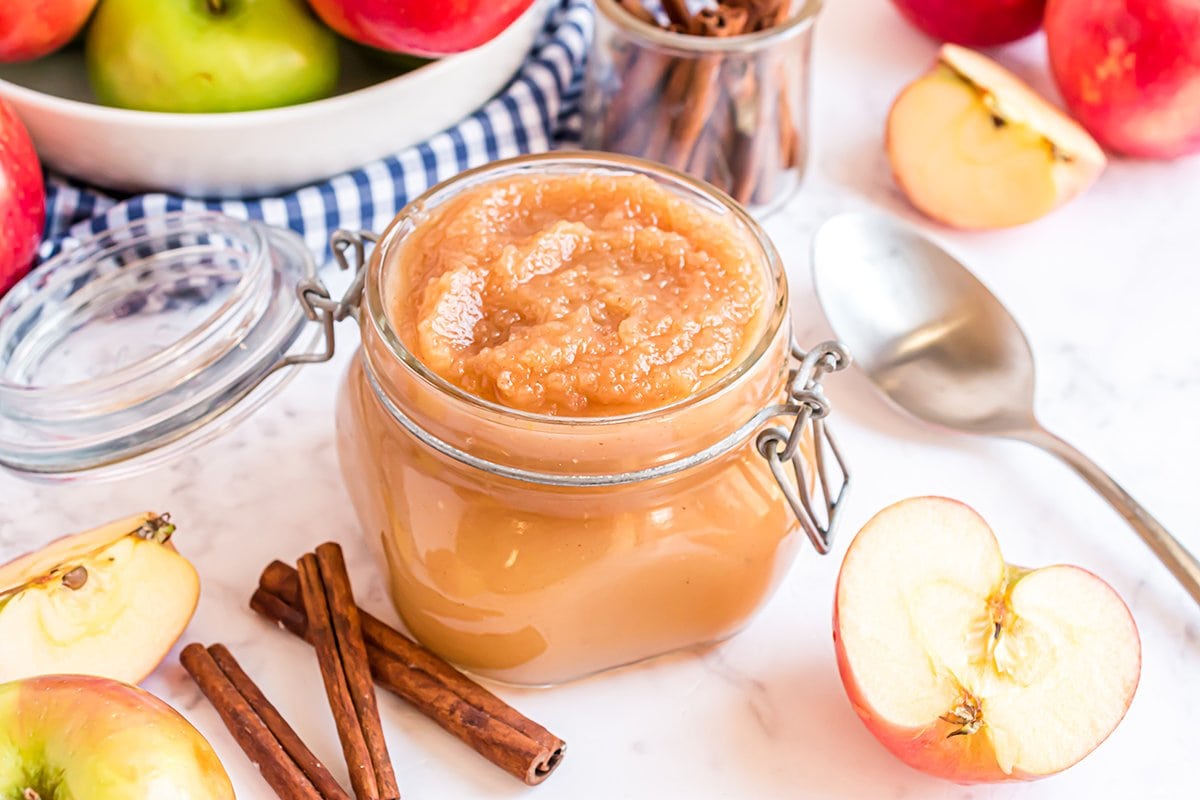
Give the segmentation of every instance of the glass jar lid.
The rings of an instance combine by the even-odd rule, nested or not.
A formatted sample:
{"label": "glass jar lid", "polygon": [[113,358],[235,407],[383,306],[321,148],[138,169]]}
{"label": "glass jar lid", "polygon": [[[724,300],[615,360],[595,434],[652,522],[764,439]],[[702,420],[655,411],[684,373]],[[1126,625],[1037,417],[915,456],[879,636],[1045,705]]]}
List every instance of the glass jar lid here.
{"label": "glass jar lid", "polygon": [[182,212],[142,219],[99,235],[41,265],[0,300],[0,464],[27,476],[64,477],[85,471],[110,477],[145,468],[225,430],[278,390],[294,370],[277,368],[316,348],[322,332],[314,325],[305,333],[306,313],[297,297],[297,286],[315,276],[315,263],[300,239],[291,232],[216,214]]}

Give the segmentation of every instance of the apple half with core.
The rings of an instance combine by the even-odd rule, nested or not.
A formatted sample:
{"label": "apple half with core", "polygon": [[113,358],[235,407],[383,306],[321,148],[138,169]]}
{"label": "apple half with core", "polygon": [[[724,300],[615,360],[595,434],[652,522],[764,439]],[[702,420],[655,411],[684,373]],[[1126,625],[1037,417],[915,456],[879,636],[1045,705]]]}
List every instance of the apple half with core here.
{"label": "apple half with core", "polygon": [[0,567],[0,682],[53,672],[102,676],[131,683],[139,682],[155,668],[182,633],[195,610],[199,594],[199,578],[193,566],[168,543],[175,528],[164,515],[140,514],[62,539]]}
{"label": "apple half with core", "polygon": [[1035,220],[1082,193],[1101,173],[1107,161],[1098,144],[1081,128],[999,64],[972,50],[944,44],[933,69],[907,86],[896,99],[887,118],[886,149],[896,182],[917,208],[932,218],[958,228],[979,229],[1013,226]]}
{"label": "apple half with core", "polygon": [[919,496],[891,505],[872,518],[851,543],[839,574],[834,615],[834,638],[840,674],[853,707],[879,741],[908,765],[932,775],[961,783],[1035,779],[1070,767],[1098,746],[1120,723],[1136,691],[1141,661],[1139,636],[1127,606],[1107,583],[1079,567],[1059,565],[1030,570],[1005,564],[993,531],[974,510],[952,499]]}
{"label": "apple half with core", "polygon": [[146,691],[107,679],[74,675],[51,675],[0,684],[0,799],[22,800],[235,800],[231,782],[213,749],[200,733],[172,708]]}

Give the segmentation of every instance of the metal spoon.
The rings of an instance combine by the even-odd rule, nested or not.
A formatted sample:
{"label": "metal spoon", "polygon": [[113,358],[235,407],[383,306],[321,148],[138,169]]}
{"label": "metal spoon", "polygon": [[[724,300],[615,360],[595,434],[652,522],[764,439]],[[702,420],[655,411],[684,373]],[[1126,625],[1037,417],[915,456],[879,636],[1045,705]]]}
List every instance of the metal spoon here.
{"label": "metal spoon", "polygon": [[998,299],[957,260],[913,229],[879,214],[850,213],[831,218],[817,232],[813,246],[813,272],[818,298],[839,340],[845,343],[859,366],[894,404],[925,421],[965,432],[1019,439],[1041,447],[1064,461],[1109,501],[1199,604],[1200,600],[1200,562],[1114,480],[1078,450],[1041,426],[1033,411],[1035,376],[1032,352],[1022,330]]}

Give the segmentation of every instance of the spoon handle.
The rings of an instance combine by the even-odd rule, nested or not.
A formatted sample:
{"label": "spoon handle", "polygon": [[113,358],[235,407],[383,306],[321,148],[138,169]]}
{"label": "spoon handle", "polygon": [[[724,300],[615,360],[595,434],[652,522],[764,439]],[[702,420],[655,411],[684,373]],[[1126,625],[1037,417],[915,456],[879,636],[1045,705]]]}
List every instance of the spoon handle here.
{"label": "spoon handle", "polygon": [[1041,427],[1018,437],[1055,455],[1071,467],[1117,510],[1196,601],[1200,604],[1200,562],[1105,471],[1069,443]]}

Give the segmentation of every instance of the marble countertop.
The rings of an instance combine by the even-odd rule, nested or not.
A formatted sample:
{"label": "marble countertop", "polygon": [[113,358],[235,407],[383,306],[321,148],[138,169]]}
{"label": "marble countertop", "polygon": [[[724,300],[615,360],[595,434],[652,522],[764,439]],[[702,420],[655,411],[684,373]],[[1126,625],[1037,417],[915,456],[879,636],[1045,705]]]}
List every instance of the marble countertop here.
{"label": "marble countertop", "polygon": [[[857,478],[838,545],[824,558],[806,549],[772,601],[747,630],[719,648],[676,655],[550,690],[497,689],[499,695],[570,742],[566,760],[546,785],[528,790],[389,694],[380,694],[390,745],[405,798],[923,798],[1196,797],[1200,787],[1192,730],[1200,713],[1200,612],[1115,513],[1065,467],[1026,445],[959,437],[912,422],[882,403],[859,373],[829,380],[839,432]],[[847,703],[836,670],[829,626],[834,580],[849,538],[875,511],[894,500],[916,494],[944,494],[972,503],[992,523],[1010,560],[1024,565],[1075,562],[1106,578],[1129,601],[1144,640],[1142,684],[1123,724],[1097,752],[1065,773],[1036,783],[964,788],[925,777],[897,762],[868,734]],[[1042,221],[1005,233],[967,234],[932,228],[1000,295],[1027,330],[1040,363],[1039,409],[1046,424],[1096,458],[1194,552],[1200,552],[1200,421],[1200,242],[1200,157],[1171,164],[1116,161],[1091,193]],[[181,530],[177,545],[197,566],[205,583],[199,609],[183,641],[225,642],[343,781],[345,774],[315,661],[300,644],[257,618],[245,605],[261,568],[274,557],[292,558],[327,538],[343,541],[362,605],[392,620],[379,573],[361,540],[335,464],[332,397],[353,347],[344,346],[332,365],[306,368],[270,403],[234,431],[147,475],[114,483],[34,485],[0,474],[0,562],[65,533],[146,508],[171,511]],[[804,191],[767,223],[788,263],[800,340],[811,344],[829,335],[811,292],[807,253],[812,231],[827,216],[845,209],[880,207],[922,224],[893,187],[881,147],[883,115],[899,87],[928,64],[936,46],[906,28],[882,0],[832,2],[818,24],[811,171]],[[245,800],[273,796],[178,665],[176,648],[144,685],[182,711],[213,742]],[[1053,91],[1041,70],[1044,42],[1039,37],[1002,52],[1002,59],[1044,91]]]}

